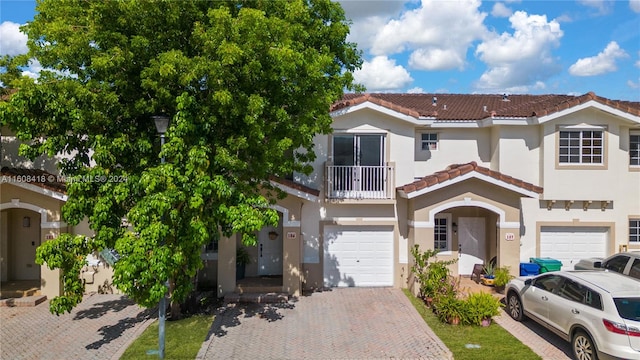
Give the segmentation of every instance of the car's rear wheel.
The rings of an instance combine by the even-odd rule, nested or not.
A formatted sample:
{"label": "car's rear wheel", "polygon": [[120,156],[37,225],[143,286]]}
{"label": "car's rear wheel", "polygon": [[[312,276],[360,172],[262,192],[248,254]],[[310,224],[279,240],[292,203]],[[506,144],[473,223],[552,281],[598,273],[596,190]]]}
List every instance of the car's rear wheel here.
{"label": "car's rear wheel", "polygon": [[523,321],[523,310],[522,303],[518,295],[513,292],[509,292],[507,296],[507,309],[509,314],[514,320],[519,321]]}
{"label": "car's rear wheel", "polygon": [[575,360],[597,360],[597,353],[595,345],[589,335],[586,332],[578,330],[573,336],[572,341],[572,348]]}

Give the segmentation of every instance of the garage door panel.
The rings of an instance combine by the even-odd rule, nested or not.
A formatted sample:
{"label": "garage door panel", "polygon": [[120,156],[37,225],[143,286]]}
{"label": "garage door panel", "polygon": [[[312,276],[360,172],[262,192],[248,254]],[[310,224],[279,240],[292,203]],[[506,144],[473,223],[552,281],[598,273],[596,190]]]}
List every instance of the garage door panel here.
{"label": "garage door panel", "polygon": [[540,238],[540,257],[550,257],[562,261],[563,265],[562,270],[570,270],[574,268],[575,263],[581,259],[593,257],[607,257],[608,228],[602,227],[542,227]]}
{"label": "garage door panel", "polygon": [[325,227],[324,266],[324,280],[326,286],[393,286],[393,227],[355,227],[349,226],[347,227]]}

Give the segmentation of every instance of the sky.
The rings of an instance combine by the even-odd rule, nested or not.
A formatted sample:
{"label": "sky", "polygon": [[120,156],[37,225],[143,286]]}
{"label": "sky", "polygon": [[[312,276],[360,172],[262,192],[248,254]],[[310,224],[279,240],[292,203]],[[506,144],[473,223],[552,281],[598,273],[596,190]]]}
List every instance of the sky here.
{"label": "sky", "polygon": [[[362,68],[353,74],[357,82],[364,85],[368,92],[422,93],[560,94],[579,95],[592,91],[609,99],[640,101],[640,0],[507,0],[501,1],[455,0],[339,0],[352,24],[348,41],[357,43],[364,60]],[[19,31],[19,25],[31,20],[35,13],[35,0],[0,0],[0,55],[26,53],[26,36]],[[26,73],[34,77],[41,68],[35,61]]]}

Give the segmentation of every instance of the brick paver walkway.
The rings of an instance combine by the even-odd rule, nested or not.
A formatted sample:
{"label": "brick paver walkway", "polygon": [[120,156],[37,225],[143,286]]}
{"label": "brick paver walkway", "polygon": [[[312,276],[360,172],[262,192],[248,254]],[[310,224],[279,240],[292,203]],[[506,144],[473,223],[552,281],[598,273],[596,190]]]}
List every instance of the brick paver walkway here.
{"label": "brick paver walkway", "polygon": [[525,320],[525,322],[518,322],[514,320],[502,309],[500,316],[494,317],[494,321],[501,326],[524,344],[529,347],[544,360],[571,360],[571,347],[569,343],[536,323],[532,320]]}
{"label": "brick paver walkway", "polygon": [[58,316],[49,313],[49,301],[34,307],[0,307],[0,359],[72,360],[76,359],[105,360],[118,359],[130,344],[152,320],[151,311],[146,311],[120,295],[94,295],[86,297],[80,305],[69,314]]}
{"label": "brick paver walkway", "polygon": [[345,288],[316,293],[302,297],[295,302],[262,305],[256,304],[228,305],[220,310],[213,323],[211,330],[198,355],[198,359],[372,359],[392,358],[413,359],[453,359],[450,351],[425,323],[400,289],[386,288]]}

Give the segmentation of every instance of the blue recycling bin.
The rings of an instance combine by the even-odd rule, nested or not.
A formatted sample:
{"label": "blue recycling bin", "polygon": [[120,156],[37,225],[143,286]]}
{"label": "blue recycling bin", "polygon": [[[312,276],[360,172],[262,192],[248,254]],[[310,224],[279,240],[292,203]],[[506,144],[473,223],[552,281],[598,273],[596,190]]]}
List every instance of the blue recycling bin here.
{"label": "blue recycling bin", "polygon": [[540,265],[539,265],[535,263],[520,263],[520,276],[527,276],[538,275],[540,272]]}

